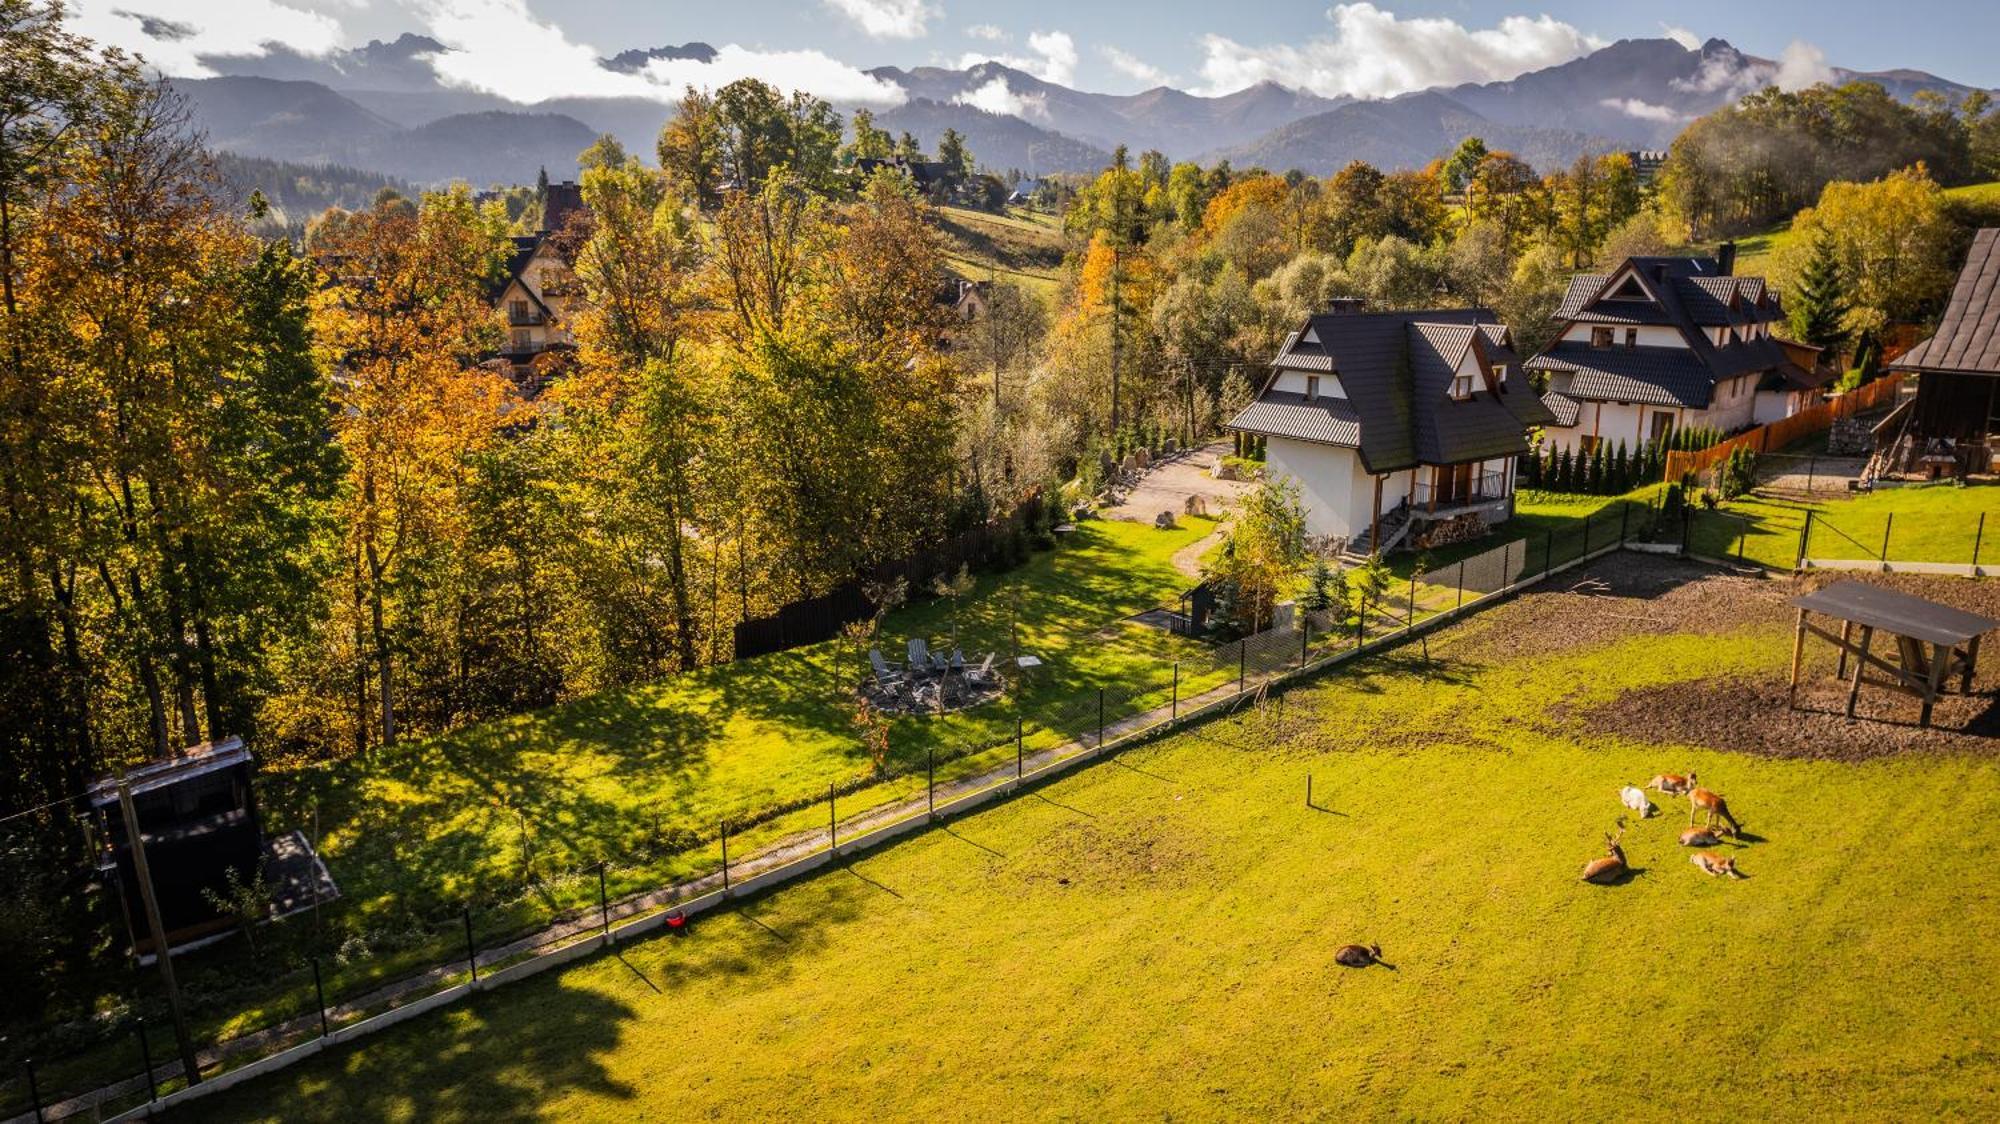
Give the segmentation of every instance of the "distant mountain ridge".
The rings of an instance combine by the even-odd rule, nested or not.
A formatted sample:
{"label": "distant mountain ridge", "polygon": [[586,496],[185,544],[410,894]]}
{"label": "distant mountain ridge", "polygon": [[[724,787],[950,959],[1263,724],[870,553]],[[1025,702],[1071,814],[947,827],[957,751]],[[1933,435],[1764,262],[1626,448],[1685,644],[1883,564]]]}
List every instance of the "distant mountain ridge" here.
{"label": "distant mountain ridge", "polygon": [[[1121,143],[1134,152],[1155,149],[1174,159],[1229,159],[1239,165],[1327,174],[1358,158],[1389,169],[1419,166],[1449,152],[1464,136],[1476,134],[1544,169],[1592,151],[1665,147],[1688,122],[1774,80],[1781,64],[1745,54],[1718,38],[1691,49],[1671,39],[1632,39],[1505,81],[1439,88],[1387,99],[1330,98],[1268,82],[1214,98],[1163,86],[1127,96],[1077,90],[993,61],[962,68],[882,66],[867,73],[904,91],[905,103],[875,112],[882,128],[910,132],[929,148],[948,127],[964,135],[983,166],[1035,174],[1096,171]],[[575,157],[599,132],[614,135],[633,153],[649,158],[672,106],[644,98],[573,97],[525,105],[490,93],[442,85],[429,62],[449,48],[425,36],[409,34],[322,57],[306,56],[274,46],[259,58],[205,58],[224,77],[182,81],[214,146],[245,155],[300,162],[335,161],[425,183],[460,177],[477,183],[529,181],[540,167],[559,177],[573,174]],[[1916,69],[1869,73],[1830,68],[1833,80],[1875,80],[1903,100],[1928,89],[1959,100],[1974,89]],[[598,61],[608,70],[635,74],[657,59],[711,63],[719,53],[707,43],[630,49]]]}

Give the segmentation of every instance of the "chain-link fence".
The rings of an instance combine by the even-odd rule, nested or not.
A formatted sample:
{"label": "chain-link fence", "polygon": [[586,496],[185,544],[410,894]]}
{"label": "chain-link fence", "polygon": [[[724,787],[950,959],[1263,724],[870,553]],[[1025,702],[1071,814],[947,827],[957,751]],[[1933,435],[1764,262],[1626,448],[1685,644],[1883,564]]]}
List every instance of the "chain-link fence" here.
{"label": "chain-link fence", "polygon": [[[517,809],[520,879],[504,892],[470,894],[460,885],[435,890],[428,902],[335,922],[316,908],[176,960],[192,1058],[207,1079],[519,965],[549,961],[553,950],[593,940],[616,924],[671,913],[684,903],[756,876],[803,869],[842,847],[1052,773],[1149,728],[1182,721],[1377,641],[1392,639],[1623,541],[1637,530],[1646,505],[1632,504],[1563,528],[1397,576],[1380,569],[1351,585],[1349,601],[1324,611],[1289,614],[1265,630],[1189,646],[1161,631],[1154,658],[1126,660],[1114,679],[1036,686],[1018,677],[995,706],[1012,712],[963,741],[941,738],[916,761],[800,786],[802,795],[743,811],[706,833],[664,825],[658,812],[625,825],[614,841],[601,830],[590,836],[599,853],[582,861],[577,843],[563,843],[563,824],[532,824]],[[105,991],[125,998],[97,1017],[40,1034],[33,1054],[17,1049],[0,1092],[0,1117],[41,1120],[107,1116],[149,1103],[185,1087],[183,1055],[164,994],[151,968],[96,968],[124,976]],[[473,827],[509,809],[462,809],[467,847],[489,836]]]}

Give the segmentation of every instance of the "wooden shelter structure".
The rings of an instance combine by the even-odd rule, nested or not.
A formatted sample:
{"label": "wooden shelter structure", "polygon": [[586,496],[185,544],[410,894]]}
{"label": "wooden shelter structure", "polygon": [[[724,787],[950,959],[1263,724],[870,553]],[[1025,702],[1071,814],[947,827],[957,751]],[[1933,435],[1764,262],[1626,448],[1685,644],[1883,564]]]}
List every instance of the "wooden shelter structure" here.
{"label": "wooden shelter structure", "polygon": [[2000,452],[2000,228],[1986,228],[1976,234],[1936,333],[1886,365],[1891,370],[1915,373],[1919,382],[1916,397],[1902,404],[1876,428],[1877,450],[1874,467],[1881,473],[1921,473],[1932,477],[1990,472]]}
{"label": "wooden shelter structure", "polygon": [[[2000,628],[1999,621],[1884,587],[1846,579],[1790,602],[1798,610],[1790,687],[1794,703],[1802,671],[1807,635],[1812,634],[1833,643],[1840,652],[1837,676],[1848,679],[1848,660],[1854,661],[1845,711],[1852,718],[1863,680],[1917,697],[1922,705],[1920,724],[1929,726],[1935,702],[1955,675],[1961,692],[1970,695],[1982,634]],[[1878,630],[1893,639],[1894,663],[1870,652]],[[1814,613],[1841,621],[1838,633],[1811,621]],[[1889,678],[1868,678],[1869,670],[1882,673]]]}

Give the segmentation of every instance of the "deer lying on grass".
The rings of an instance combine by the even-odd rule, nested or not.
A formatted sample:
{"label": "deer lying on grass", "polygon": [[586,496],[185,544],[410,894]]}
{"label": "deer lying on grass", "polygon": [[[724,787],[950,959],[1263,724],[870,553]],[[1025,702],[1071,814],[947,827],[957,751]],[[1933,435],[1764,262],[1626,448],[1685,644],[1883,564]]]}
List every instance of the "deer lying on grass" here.
{"label": "deer lying on grass", "polygon": [[1660,774],[1651,779],[1645,786],[1649,789],[1660,791],[1665,794],[1677,796],[1686,794],[1694,787],[1696,776],[1693,772],[1684,776],[1670,773]]}
{"label": "deer lying on grass", "polygon": [[1691,855],[1692,863],[1711,876],[1725,876],[1736,879],[1742,879],[1747,877],[1736,870],[1733,859],[1715,854],[1711,852],[1703,851]]}
{"label": "deer lying on grass", "polygon": [[1586,863],[1580,880],[1597,884],[1611,884],[1625,875],[1628,869],[1626,858],[1620,844],[1624,828],[1624,822],[1621,818],[1619,833],[1615,836],[1607,833],[1605,837],[1609,854]]}
{"label": "deer lying on grass", "polygon": [[1644,818],[1648,818],[1655,814],[1656,810],[1642,789],[1628,784],[1622,787],[1619,794],[1621,802],[1626,808],[1639,814]]}
{"label": "deer lying on grass", "polygon": [[1334,955],[1335,962],[1348,968],[1365,968],[1373,964],[1381,962],[1381,950],[1379,944],[1362,945],[1358,944],[1347,944],[1338,949]]}
{"label": "deer lying on grass", "polygon": [[1690,825],[1694,825],[1697,814],[1706,812],[1706,825],[1713,827],[1718,817],[1727,823],[1731,833],[1742,835],[1740,825],[1733,817],[1724,798],[1719,794],[1708,789],[1696,786],[1688,794],[1690,802]]}
{"label": "deer lying on grass", "polygon": [[1720,845],[1725,839],[1733,836],[1734,832],[1727,827],[1711,827],[1695,826],[1683,830],[1679,836],[1679,843],[1686,847],[1708,847]]}

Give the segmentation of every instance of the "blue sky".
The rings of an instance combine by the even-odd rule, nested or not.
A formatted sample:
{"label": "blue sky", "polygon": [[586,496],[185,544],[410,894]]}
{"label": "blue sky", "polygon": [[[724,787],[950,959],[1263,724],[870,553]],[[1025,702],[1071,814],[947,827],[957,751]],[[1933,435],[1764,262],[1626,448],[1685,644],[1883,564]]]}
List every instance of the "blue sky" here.
{"label": "blue sky", "polygon": [[[1913,67],[1976,85],[2000,86],[2000,4],[1903,0],[1890,7],[1858,0],[1634,3],[1391,2],[1330,4],[1295,0],[1157,0],[1131,5],[1058,0],[728,0],[124,0],[73,0],[82,31],[142,51],[169,73],[201,74],[204,56],[259,53],[271,41],[315,54],[409,31],[425,32],[457,48],[439,68],[448,81],[530,101],[563,93],[650,93],[634,79],[606,80],[590,73],[592,58],[626,49],[701,40],[724,50],[723,79],[749,73],[849,101],[883,95],[858,70],[878,65],[962,65],[990,56],[1056,81],[1089,89],[1130,93],[1162,82],[1214,94],[1269,78],[1325,94],[1388,95],[1435,84],[1508,78],[1626,37],[1724,38],[1751,54],[1861,69]],[[668,66],[652,76],[652,87],[671,88],[704,73]]]}

